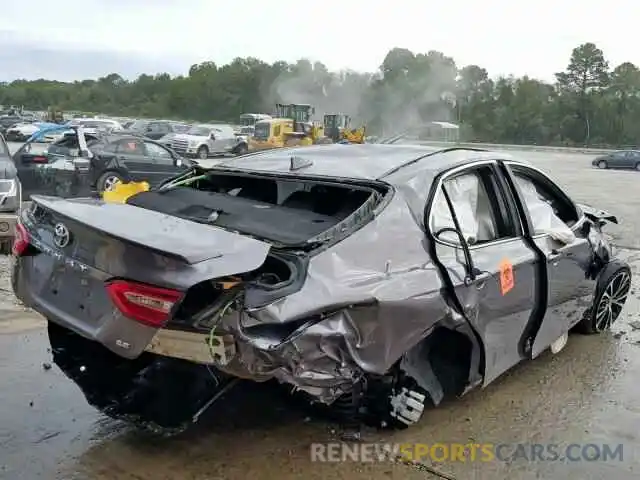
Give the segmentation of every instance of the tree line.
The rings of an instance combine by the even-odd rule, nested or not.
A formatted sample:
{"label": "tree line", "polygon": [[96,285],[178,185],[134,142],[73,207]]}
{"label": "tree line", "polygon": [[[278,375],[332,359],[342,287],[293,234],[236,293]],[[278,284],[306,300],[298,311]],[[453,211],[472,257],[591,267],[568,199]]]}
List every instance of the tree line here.
{"label": "tree line", "polygon": [[377,72],[365,73],[350,71],[330,72],[324,64],[303,59],[291,64],[280,62],[269,64],[255,58],[238,58],[225,66],[207,62],[191,66],[187,75],[172,77],[168,74],[142,75],[134,81],[127,81],[116,73],[94,80],[85,80],[68,83],[42,79],[33,81],[20,80],[0,84],[0,104],[21,105],[34,110],[53,108],[121,116],[181,119],[195,121],[236,121],[241,113],[271,113],[276,103],[307,103],[315,106],[318,118],[324,113],[344,113],[350,115],[356,124],[366,123],[369,134],[388,135],[427,121],[449,121],[461,125],[461,140],[478,142],[553,145],[640,145],[640,69],[628,61],[611,69],[602,50],[592,43],[583,43],[572,51],[566,70],[555,74],[555,83],[549,83],[525,76],[492,78],[487,70],[477,65],[458,67],[453,59],[440,52],[416,53],[400,48],[389,50]]}

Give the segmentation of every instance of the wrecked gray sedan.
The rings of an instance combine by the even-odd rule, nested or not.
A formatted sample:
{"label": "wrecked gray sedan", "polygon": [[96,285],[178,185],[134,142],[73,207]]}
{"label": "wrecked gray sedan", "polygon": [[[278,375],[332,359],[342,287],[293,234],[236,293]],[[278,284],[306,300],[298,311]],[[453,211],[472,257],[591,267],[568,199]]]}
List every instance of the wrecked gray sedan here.
{"label": "wrecked gray sedan", "polygon": [[107,204],[97,200],[34,196],[31,208],[23,212],[14,249],[13,286],[18,297],[47,318],[54,362],[81,387],[89,402],[109,415],[143,424],[179,429],[196,418],[238,379],[279,382],[346,420],[401,427],[418,422],[426,406],[438,405],[445,396],[460,396],[476,386],[485,386],[522,360],[533,359],[549,348],[555,354],[565,346],[570,329],[596,334],[607,330],[620,314],[631,285],[629,266],[614,257],[601,228],[616,217],[574,202],[539,169],[500,153],[458,148],[440,150],[416,145],[324,145],[316,147],[272,150],[230,160],[208,170],[197,166],[155,189],[129,197],[126,204]]}

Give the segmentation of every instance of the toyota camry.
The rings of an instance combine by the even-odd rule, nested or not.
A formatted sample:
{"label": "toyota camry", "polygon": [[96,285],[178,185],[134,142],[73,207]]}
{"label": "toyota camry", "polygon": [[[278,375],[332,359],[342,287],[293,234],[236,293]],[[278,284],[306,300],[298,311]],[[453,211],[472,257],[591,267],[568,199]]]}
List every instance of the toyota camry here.
{"label": "toyota camry", "polygon": [[602,229],[607,222],[618,222],[614,215],[575,202],[539,168],[505,154],[464,148],[436,149],[418,145],[368,144],[315,146],[262,152],[232,159],[208,169],[196,166],[154,188],[131,196],[124,205],[93,199],[66,199],[34,195],[18,226],[14,250],[13,288],[20,300],[46,317],[54,361],[83,391],[89,403],[111,416],[164,429],[183,429],[238,379],[283,384],[319,407],[340,414],[344,421],[373,422],[378,426],[403,427],[418,422],[425,408],[486,385],[517,364],[549,350],[560,353],[572,330],[594,335],[608,330],[621,312],[631,285],[630,266],[615,257]]}

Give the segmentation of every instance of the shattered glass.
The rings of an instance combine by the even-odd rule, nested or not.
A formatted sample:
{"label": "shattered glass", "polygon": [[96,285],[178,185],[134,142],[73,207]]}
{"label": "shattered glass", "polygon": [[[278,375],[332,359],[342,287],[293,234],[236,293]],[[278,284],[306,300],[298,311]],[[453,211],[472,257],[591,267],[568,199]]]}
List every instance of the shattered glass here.
{"label": "shattered glass", "polygon": [[522,193],[533,224],[534,231],[534,235],[543,234],[547,234],[553,239],[566,244],[572,243],[576,240],[576,236],[569,226],[557,216],[552,205],[543,197],[540,194],[532,181],[519,175],[515,175],[516,182]]}

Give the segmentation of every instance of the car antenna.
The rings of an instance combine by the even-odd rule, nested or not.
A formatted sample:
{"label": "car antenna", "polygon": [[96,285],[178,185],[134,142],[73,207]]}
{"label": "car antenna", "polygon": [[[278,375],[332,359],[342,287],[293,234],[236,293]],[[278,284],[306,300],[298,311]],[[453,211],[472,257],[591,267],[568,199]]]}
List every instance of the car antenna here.
{"label": "car antenna", "polygon": [[298,170],[304,168],[308,167],[313,165],[313,162],[310,160],[301,158],[294,155],[293,154],[290,158],[290,171]]}

